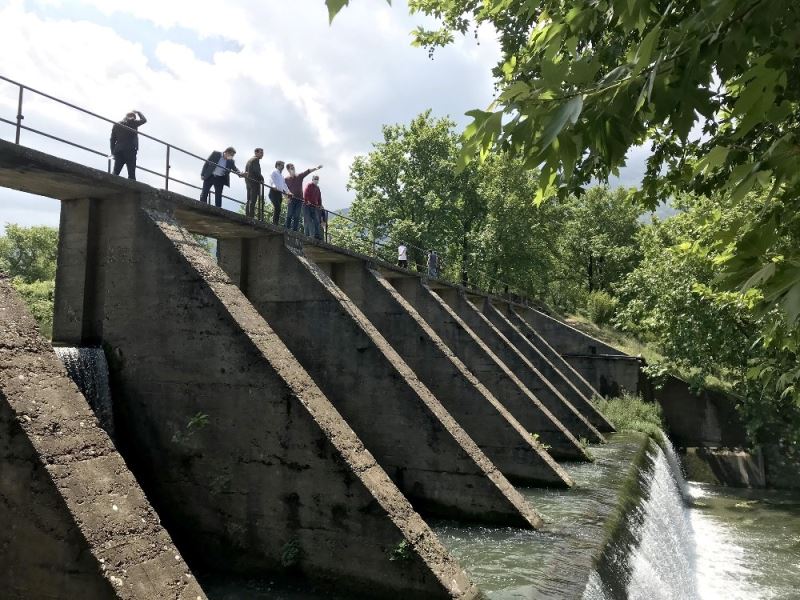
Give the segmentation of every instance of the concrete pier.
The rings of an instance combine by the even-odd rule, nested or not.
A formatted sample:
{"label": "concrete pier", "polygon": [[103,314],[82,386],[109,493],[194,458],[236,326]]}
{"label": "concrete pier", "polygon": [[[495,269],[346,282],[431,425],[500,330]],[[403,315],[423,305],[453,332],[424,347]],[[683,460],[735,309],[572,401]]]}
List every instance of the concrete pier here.
{"label": "concrete pier", "polygon": [[369,263],[349,261],[332,265],[332,278],[378,329],[422,381],[508,479],[517,483],[556,486],[571,486],[571,479],[493,395],[467,368],[409,302],[404,299],[375,266]]}
{"label": "concrete pier", "polygon": [[419,313],[465,365],[509,411],[527,431],[537,434],[542,442],[548,445],[550,454],[558,459],[589,460],[577,439],[538,399],[503,361],[487,347],[482,340],[441,297],[428,288],[424,282],[416,278],[399,278],[390,280],[398,291]]}
{"label": "concrete pier", "polygon": [[289,348],[414,506],[423,513],[490,523],[534,527],[539,525],[540,519],[369,320],[321,268],[304,255],[301,244],[292,235],[254,238],[242,243],[238,240],[220,240],[220,263],[238,282],[247,297]]}
{"label": "concrete pier", "polygon": [[492,303],[486,298],[483,303],[483,313],[502,335],[506,337],[509,341],[555,389],[568,402],[593,426],[600,432],[614,432],[614,427],[597,409],[591,401],[590,397],[585,396],[572,382],[567,376],[539,351],[522,332],[519,326],[515,324]]}
{"label": "concrete pier", "polygon": [[592,443],[603,442],[604,438],[591,424],[567,399],[562,396],[549,380],[545,378],[508,338],[499,331],[491,322],[466,296],[462,291],[449,288],[435,290],[481,339],[514,373],[522,382],[538,399],[575,437],[582,438]]}
{"label": "concrete pier", "polygon": [[600,396],[599,392],[576,370],[520,315],[523,309],[509,305],[505,314],[512,323],[517,326],[520,331],[537,349],[541,354],[561,371],[584,396],[590,399]]}
{"label": "concrete pier", "polygon": [[40,336],[34,320],[6,279],[0,276],[0,327],[3,336],[0,348],[0,536],[0,583],[4,600],[56,598],[155,600],[194,600],[206,598],[135,479],[105,432],[100,427],[88,404],[64,370],[51,345]]}
{"label": "concrete pier", "polygon": [[[61,210],[87,216],[95,233],[95,250],[85,256],[96,276],[79,284],[87,269],[74,255],[79,249],[59,254],[73,258],[59,263],[59,278],[74,278],[76,285],[62,289],[55,329],[62,343],[77,345],[102,337],[109,356],[117,431],[123,452],[174,539],[193,567],[262,576],[264,572],[289,570],[301,576],[333,581],[340,587],[387,597],[472,598],[478,592],[300,364],[211,257],[171,215],[172,206],[156,196],[121,196],[97,202],[86,212],[83,200],[64,200]],[[404,560],[390,560],[393,550],[402,545]],[[80,223],[80,219],[67,214],[61,223]]]}

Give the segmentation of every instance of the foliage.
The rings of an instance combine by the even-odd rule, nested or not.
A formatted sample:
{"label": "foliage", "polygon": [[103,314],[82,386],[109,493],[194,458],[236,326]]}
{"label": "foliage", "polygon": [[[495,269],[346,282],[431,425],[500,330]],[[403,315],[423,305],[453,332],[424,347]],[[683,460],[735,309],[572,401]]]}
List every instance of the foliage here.
{"label": "foliage", "polygon": [[660,405],[653,402],[645,402],[641,397],[626,392],[620,397],[608,399],[601,398],[595,400],[596,407],[614,424],[617,431],[635,431],[645,433],[654,437],[660,437],[663,426],[663,422]]}
{"label": "foliage", "polygon": [[291,539],[283,546],[281,554],[281,565],[285,568],[291,568],[297,566],[301,560],[304,554],[299,538],[295,537]]}
{"label": "foliage", "polygon": [[473,121],[465,131],[461,166],[476,152],[484,157],[491,148],[501,148],[522,158],[528,168],[540,168],[538,200],[543,200],[551,189],[567,195],[595,179],[604,180],[624,163],[628,149],[649,142],[652,148],[640,198],[649,208],[683,190],[705,194],[719,192],[722,198],[737,203],[750,191],[767,190],[773,199],[748,221],[732,223],[730,229],[717,231],[717,239],[728,251],[717,256],[728,276],[728,286],[761,287],[766,306],[778,306],[785,312],[788,328],[795,328],[800,314],[800,246],[777,252],[781,238],[800,224],[800,170],[795,167],[800,140],[800,79],[797,75],[800,58],[800,4],[790,0],[722,0],[699,2],[684,0],[581,0],[573,3],[560,0],[410,0],[410,9],[439,19],[439,29],[415,31],[415,43],[433,50],[480,24],[490,24],[497,30],[503,55],[494,71],[500,93],[487,111],[472,110]]}
{"label": "foliage", "polygon": [[28,283],[20,278],[14,278],[12,281],[12,286],[22,297],[38,324],[42,335],[49,339],[52,335],[53,319],[54,293],[54,280],[44,281],[36,281],[32,283]]}
{"label": "foliage", "polygon": [[[608,288],[638,260],[634,234],[638,227],[639,209],[633,206],[626,190],[612,192],[601,186],[583,197],[571,197],[564,201],[556,199],[539,207],[535,206],[536,180],[532,173],[524,169],[520,161],[491,152],[484,161],[456,174],[458,144],[451,120],[432,118],[428,110],[407,125],[384,126],[382,139],[368,155],[355,158],[348,186],[357,193],[348,216],[358,224],[334,217],[329,228],[333,242],[361,252],[374,253],[393,263],[397,244],[404,243],[409,247],[409,266],[424,269],[426,248],[435,248],[440,253],[446,278],[496,292],[512,291],[562,306],[582,304],[588,285]],[[587,281],[587,257],[593,252],[594,283]]]}
{"label": "foliage", "polygon": [[412,547],[407,540],[402,540],[388,551],[389,561],[408,561],[413,559]]}
{"label": "foliage", "polygon": [[602,326],[610,322],[613,317],[618,305],[617,299],[613,297],[605,291],[600,290],[591,292],[588,297],[587,304],[587,313],[590,319],[598,325]]}
{"label": "foliage", "polygon": [[52,227],[42,226],[25,227],[14,224],[7,224],[5,235],[0,237],[0,270],[13,278],[17,278],[26,283],[32,283],[38,281],[51,280],[55,278],[57,246],[58,242],[58,230]]}
{"label": "foliage", "polygon": [[12,285],[20,294],[39,325],[42,334],[48,338],[52,336],[55,274],[58,239],[58,229],[46,226],[26,227],[14,224],[6,224],[5,236],[0,236],[0,271],[12,278]]}

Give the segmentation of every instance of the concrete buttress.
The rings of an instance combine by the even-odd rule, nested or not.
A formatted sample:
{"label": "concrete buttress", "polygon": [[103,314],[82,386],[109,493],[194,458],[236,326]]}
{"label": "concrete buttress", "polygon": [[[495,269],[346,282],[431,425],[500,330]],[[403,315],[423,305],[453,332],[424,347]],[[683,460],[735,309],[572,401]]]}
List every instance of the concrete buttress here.
{"label": "concrete buttress", "polygon": [[491,302],[486,298],[483,304],[483,313],[498,330],[535,368],[574,408],[600,432],[614,432],[614,427],[594,405],[591,401],[591,396],[585,396],[572,381],[578,378],[571,376],[574,371],[570,369],[565,374],[539,350],[523,333],[520,326],[514,323]]}
{"label": "concrete buttress", "polygon": [[436,397],[508,479],[517,483],[554,486],[571,486],[570,477],[546,452],[450,349],[414,308],[384,277],[375,266],[363,261],[349,261],[332,264],[332,277],[337,284],[369,319]]}
{"label": "concrete buttress", "polygon": [[577,439],[527,388],[500,358],[495,355],[447,303],[418,278],[398,277],[390,281],[400,293],[418,312],[445,342],[453,352],[528,432],[537,434],[542,442],[550,446],[549,453],[556,459],[589,460]]}
{"label": "concrete buttress", "polygon": [[548,359],[570,378],[575,386],[588,398],[600,397],[599,392],[576,370],[524,319],[520,316],[523,309],[508,306],[507,316],[520,330],[535,347]]}
{"label": "concrete buttress", "polygon": [[568,401],[558,391],[499,329],[493,325],[489,320],[466,296],[461,290],[447,288],[436,291],[494,353],[506,364],[523,383],[576,438],[583,438],[592,443],[605,441],[601,433]]}
{"label": "concrete buttress", "polygon": [[[86,286],[72,298],[62,289],[55,330],[77,335],[57,340],[74,346],[101,337],[108,356],[119,446],[166,527],[192,567],[260,577],[270,570],[334,582],[338,588],[389,598],[476,598],[478,591],[281,340],[215,262],[171,214],[177,204],[156,194],[132,194],[105,198],[84,212],[80,201],[63,200],[61,210],[85,213],[97,238],[88,269],[73,257],[58,265],[61,279],[94,271],[93,291]],[[64,327],[60,320],[79,314],[83,320]],[[404,560],[391,560],[399,547]],[[61,223],[79,223],[68,214]],[[84,308],[72,311],[73,301]]]}
{"label": "concrete buttress", "polygon": [[51,345],[40,336],[34,320],[6,278],[0,278],[0,328],[4,334],[0,348],[0,547],[0,587],[4,600],[55,598],[154,600],[195,600],[206,598],[158,517],[108,436],[98,425],[90,406],[66,373]]}
{"label": "concrete buttress", "polygon": [[478,447],[368,319],[322,269],[305,256],[299,238],[287,236],[264,236],[246,240],[220,239],[221,265],[231,274],[239,273],[241,289],[361,439],[378,462],[417,509],[427,514],[499,524],[533,527],[540,525],[540,518]]}

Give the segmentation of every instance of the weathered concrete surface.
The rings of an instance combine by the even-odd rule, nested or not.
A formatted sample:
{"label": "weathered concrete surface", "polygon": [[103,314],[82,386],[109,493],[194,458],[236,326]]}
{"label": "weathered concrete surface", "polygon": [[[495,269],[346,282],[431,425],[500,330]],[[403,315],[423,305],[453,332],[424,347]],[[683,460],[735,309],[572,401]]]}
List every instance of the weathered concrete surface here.
{"label": "weathered concrete surface", "polygon": [[40,336],[33,319],[5,278],[0,277],[0,432],[0,558],[0,587],[4,600],[26,600],[42,598],[121,599],[196,599],[205,597],[150,504],[105,432],[100,428],[85,399],[67,375],[49,343]]}
{"label": "weathered concrete surface", "polygon": [[[477,590],[290,352],[213,260],[167,212],[173,205],[153,197],[121,196],[116,201],[102,200],[91,213],[98,241],[92,269],[97,273],[96,303],[83,313],[94,318],[70,329],[104,341],[109,355],[117,432],[127,460],[189,563],[205,569],[263,576],[264,572],[290,569],[298,575],[335,581],[338,588],[365,592],[377,597],[474,598]],[[61,210],[72,211],[78,201],[64,201]],[[404,560],[390,560],[399,547]],[[65,296],[60,306],[71,305]]]}
{"label": "weathered concrete surface", "polygon": [[558,352],[563,355],[573,354],[578,355],[604,354],[611,355],[624,355],[624,353],[603,342],[592,337],[565,323],[532,308],[518,308],[517,313],[526,321]]}
{"label": "weathered concrete surface", "polygon": [[582,374],[603,396],[610,397],[619,396],[626,392],[645,395],[643,385],[643,374],[641,370],[642,362],[641,358],[625,355],[604,355],[565,355],[565,358],[573,368]]}
{"label": "weathered concrete surface", "polygon": [[589,460],[576,438],[559,421],[527,388],[519,379],[482,341],[441,297],[428,288],[426,284],[417,278],[395,278],[390,282],[445,342],[452,351],[503,405],[525,429],[540,436],[540,440],[550,447],[549,452],[553,457],[560,459]]}
{"label": "weathered concrete surface", "polygon": [[543,484],[551,486],[571,486],[571,479],[505,408],[453,353],[419,314],[371,264],[360,261],[334,264],[332,270],[332,279],[361,310],[456,420],[509,480],[524,484]]}
{"label": "weathered concrete surface", "polygon": [[735,487],[762,488],[766,486],[766,477],[764,457],[760,451],[753,452],[739,449],[695,447],[681,449],[680,454],[687,477],[693,481],[698,481],[715,485],[722,485]]}
{"label": "weathered concrete surface", "polygon": [[614,427],[592,403],[589,397],[585,396],[555,365],[538,350],[521,331],[519,327],[497,309],[489,300],[485,299],[483,303],[483,313],[491,323],[508,341],[534,368],[546,381],[594,427],[600,432],[614,432]]}
{"label": "weathered concrete surface", "polygon": [[542,355],[561,371],[583,395],[590,399],[601,394],[577,371],[526,321],[518,313],[520,308],[500,304],[500,309],[506,316],[526,337],[539,351]]}
{"label": "weathered concrete surface", "polygon": [[236,240],[220,240],[221,265],[230,273],[247,274],[239,282],[241,289],[359,436],[379,463],[418,510],[441,516],[521,526],[538,526],[540,519],[439,402],[368,319],[324,271],[306,257],[294,238],[286,236],[252,239],[243,244]]}
{"label": "weathered concrete surface", "polygon": [[518,349],[489,320],[461,291],[452,289],[440,289],[436,291],[458,315],[481,339],[514,373],[520,380],[558,420],[576,437],[583,438],[592,443],[603,442],[604,438],[578,410],[558,392],[555,388]]}

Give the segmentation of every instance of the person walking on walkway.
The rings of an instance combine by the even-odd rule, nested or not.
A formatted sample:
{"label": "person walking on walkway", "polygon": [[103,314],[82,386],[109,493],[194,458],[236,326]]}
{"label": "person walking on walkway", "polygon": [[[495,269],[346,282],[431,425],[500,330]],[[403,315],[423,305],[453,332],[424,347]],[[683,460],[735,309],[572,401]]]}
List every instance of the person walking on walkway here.
{"label": "person walking on walkway", "polygon": [[435,278],[438,277],[439,269],[439,259],[438,255],[435,250],[431,249],[428,253],[427,264],[428,271],[428,275]]}
{"label": "person walking on walkway", "polygon": [[398,266],[403,267],[401,268],[408,269],[408,257],[407,246],[402,243],[398,247]]}
{"label": "person walking on walkway", "polygon": [[271,188],[268,195],[274,209],[272,220],[273,225],[279,225],[283,196],[290,193],[282,173],[285,163],[281,159],[275,162],[275,168],[271,174],[270,181]]}
{"label": "person walking on walkway", "polygon": [[203,183],[200,201],[206,203],[210,202],[208,198],[210,190],[213,185],[215,193],[215,205],[220,209],[222,205],[222,197],[223,187],[230,186],[230,173],[233,172],[242,177],[243,175],[236,166],[233,159],[237,151],[232,147],[228,147],[222,152],[216,151],[212,152],[206,161],[201,171],[201,177]]}
{"label": "person walking on walkway", "polygon": [[321,195],[321,191],[319,187],[319,175],[314,175],[311,182],[306,187],[304,193],[304,203],[303,207],[304,215],[304,231],[306,236],[313,237],[317,239],[323,239],[321,229],[319,212],[322,207]]}
{"label": "person walking on walkway", "polygon": [[114,158],[114,166],[113,171],[114,175],[119,175],[123,166],[127,166],[128,179],[136,180],[136,165],[138,149],[138,128],[148,121],[140,111],[135,110],[127,113],[125,119],[113,125],[110,138],[110,145],[111,153]]}
{"label": "person walking on walkway", "polygon": [[300,214],[304,199],[303,180],[306,176],[313,172],[322,168],[322,165],[308,169],[298,174],[296,173],[294,165],[290,163],[286,165],[288,173],[288,177],[286,177],[286,183],[291,195],[288,204],[286,228],[296,231],[300,228]]}
{"label": "person walking on walkway", "polygon": [[247,200],[245,211],[246,216],[251,217],[255,216],[256,205],[258,201],[264,180],[261,170],[260,160],[263,156],[264,152],[262,148],[255,148],[254,155],[246,164],[245,174],[246,178]]}

